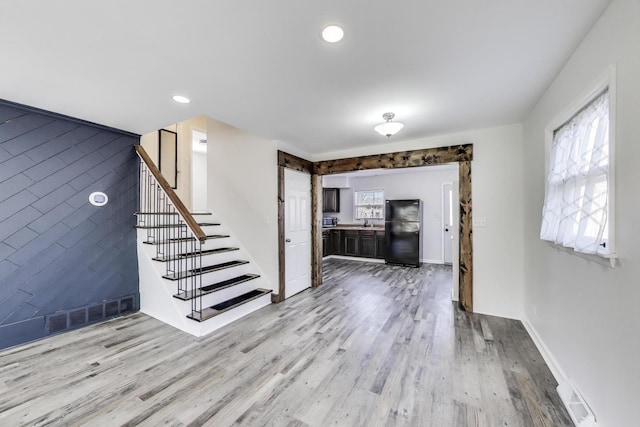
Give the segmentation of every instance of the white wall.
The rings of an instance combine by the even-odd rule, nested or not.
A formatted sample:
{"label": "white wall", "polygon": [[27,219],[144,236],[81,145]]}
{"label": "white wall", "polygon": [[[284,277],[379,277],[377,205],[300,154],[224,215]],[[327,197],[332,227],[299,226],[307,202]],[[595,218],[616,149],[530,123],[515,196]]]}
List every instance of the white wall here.
{"label": "white wall", "polygon": [[473,218],[486,218],[487,226],[483,228],[473,227],[473,250],[474,312],[519,319],[522,315],[523,287],[523,240],[522,144],[522,125],[511,125],[502,127],[475,130],[402,142],[393,142],[368,146],[364,148],[325,153],[309,160],[325,160],[363,155],[473,143],[474,147],[474,159],[472,163],[472,188]]}
{"label": "white wall", "polygon": [[[192,171],[191,167],[192,151],[192,130],[196,129],[205,132],[207,124],[205,116],[201,116],[168,126],[164,129],[178,133],[177,148],[177,168],[178,168],[176,193],[187,208],[193,210],[192,201]],[[141,144],[155,164],[158,165],[158,132],[154,131],[141,136]]]}
{"label": "white wall", "polygon": [[[326,215],[339,217],[339,223],[362,223],[362,220],[354,220],[353,197],[354,191],[365,190],[384,190],[386,199],[421,199],[423,203],[423,226],[422,261],[430,263],[443,263],[442,250],[442,183],[458,181],[458,173],[457,168],[450,170],[441,170],[428,167],[413,168],[411,172],[405,172],[372,176],[350,176],[349,181],[351,188],[340,189],[340,213]],[[383,223],[384,221],[370,220],[375,223]]]}
{"label": "white wall", "polygon": [[276,143],[250,135],[230,126],[212,119],[207,119],[207,157],[208,165],[207,188],[209,208],[224,225],[230,228],[234,236],[248,252],[261,272],[267,279],[272,289],[278,290],[278,241],[277,218],[277,154]]}
{"label": "white wall", "polygon": [[[571,377],[594,411],[599,425],[612,427],[637,425],[640,376],[640,320],[636,303],[640,300],[640,222],[637,217],[640,210],[640,169],[638,165],[640,154],[640,3],[636,0],[614,0],[526,119],[524,126],[524,185],[526,197],[524,207],[524,279],[524,307],[526,317],[557,364],[556,374]],[[545,127],[575,101],[611,63],[617,66],[616,141],[616,234],[619,265],[613,269],[557,249],[539,240],[545,177]]]}
{"label": "white wall", "polygon": [[207,211],[207,193],[206,195],[207,187],[207,157],[206,153],[201,153],[193,151],[192,154],[192,207],[193,211]]}

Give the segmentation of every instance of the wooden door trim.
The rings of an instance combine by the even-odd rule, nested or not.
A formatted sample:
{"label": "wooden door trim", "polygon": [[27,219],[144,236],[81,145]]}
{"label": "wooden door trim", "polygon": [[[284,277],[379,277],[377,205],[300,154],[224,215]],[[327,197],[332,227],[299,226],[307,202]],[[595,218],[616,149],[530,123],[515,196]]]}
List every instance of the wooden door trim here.
{"label": "wooden door trim", "polygon": [[312,286],[317,288],[322,282],[322,243],[321,176],[325,175],[362,170],[387,168],[391,169],[426,166],[450,163],[459,163],[459,196],[460,200],[459,231],[459,305],[466,311],[473,311],[473,256],[472,221],[471,162],[473,158],[473,144],[414,150],[313,162],[283,152],[278,150],[278,211],[280,284],[278,295],[272,295],[272,302],[284,301],[284,271],[285,266],[284,251],[284,167],[302,171],[308,171],[312,176]]}
{"label": "wooden door trim", "polygon": [[[277,163],[278,161],[278,187],[277,191],[278,209],[278,253],[279,273],[278,294],[272,294],[271,299],[274,304],[285,300],[285,282],[286,278],[285,273],[285,226],[284,222],[285,194],[285,190],[284,169],[287,168],[302,172],[307,172],[312,174],[313,168],[313,163],[309,161],[282,151],[278,150]],[[315,234],[312,224],[312,240],[311,244],[314,252],[318,244],[314,239]],[[314,219],[313,208],[314,199],[312,196],[312,220]],[[312,181],[312,193],[313,191],[313,179]],[[314,270],[312,261],[312,273]],[[313,282],[313,273],[312,275],[312,284]],[[312,251],[312,259],[314,255]]]}

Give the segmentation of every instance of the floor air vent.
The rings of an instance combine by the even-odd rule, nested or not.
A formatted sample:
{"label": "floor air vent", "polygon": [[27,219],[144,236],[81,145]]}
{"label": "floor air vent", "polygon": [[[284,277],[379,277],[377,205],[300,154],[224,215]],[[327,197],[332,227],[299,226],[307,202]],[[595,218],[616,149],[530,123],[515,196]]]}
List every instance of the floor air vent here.
{"label": "floor air vent", "polygon": [[557,390],[560,397],[571,417],[574,424],[578,427],[595,427],[597,426],[594,415],[586,403],[581,395],[570,380],[566,380],[558,386]]}
{"label": "floor air vent", "polygon": [[128,296],[119,299],[107,301],[87,307],[75,308],[71,310],[59,312],[46,316],[46,334],[49,335],[64,331],[69,329],[73,329],[96,322],[106,320],[113,317],[135,311],[135,296]]}

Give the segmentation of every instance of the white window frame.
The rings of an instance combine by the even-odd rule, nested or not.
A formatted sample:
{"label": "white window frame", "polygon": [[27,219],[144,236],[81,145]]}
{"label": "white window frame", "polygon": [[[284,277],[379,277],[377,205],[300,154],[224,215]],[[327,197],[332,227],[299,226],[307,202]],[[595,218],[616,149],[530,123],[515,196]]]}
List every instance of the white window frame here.
{"label": "white window frame", "polygon": [[[384,221],[385,217],[385,202],[384,204],[385,197],[385,193],[384,189],[369,189],[365,190],[354,190],[353,197],[353,205],[354,203],[353,211],[354,215],[354,220],[365,220]],[[380,205],[358,205],[357,202],[358,196],[357,198],[357,193],[365,193],[367,192],[381,192],[383,201]],[[380,206],[382,209],[382,218],[362,218],[358,217],[358,208],[363,206]]]}
{"label": "white window frame", "polygon": [[549,245],[574,255],[598,262],[608,258],[607,266],[615,267],[615,260],[618,256],[616,251],[615,200],[615,163],[616,109],[616,65],[612,64],[590,85],[588,89],[578,97],[560,114],[549,123],[545,129],[545,183],[549,173],[551,151],[555,130],[561,127],[579,113],[583,108],[591,103],[599,94],[608,89],[609,95],[609,158],[607,218],[608,226],[608,253],[585,254],[552,242],[544,241]]}

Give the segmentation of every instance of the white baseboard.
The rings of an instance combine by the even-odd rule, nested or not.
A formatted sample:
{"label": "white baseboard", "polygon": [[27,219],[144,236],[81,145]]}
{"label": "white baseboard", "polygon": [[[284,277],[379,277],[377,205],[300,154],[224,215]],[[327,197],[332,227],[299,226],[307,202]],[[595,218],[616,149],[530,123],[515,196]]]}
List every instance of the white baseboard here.
{"label": "white baseboard", "polygon": [[[558,393],[570,416],[575,425],[579,427],[596,427],[595,415],[575,385],[563,369],[545,344],[535,328],[524,314],[521,322],[531,337],[554,377],[559,385],[557,388]],[[575,411],[576,406],[584,408],[582,411]],[[580,419],[577,417],[576,413],[582,412]]]}
{"label": "white baseboard", "polygon": [[549,366],[551,372],[558,383],[561,384],[565,382],[568,378],[565,372],[555,358],[543,341],[537,331],[525,315],[522,315],[522,322],[525,328],[531,337],[534,343],[540,352],[547,365]]}
{"label": "white baseboard", "polygon": [[[339,259],[359,261],[378,263],[385,263],[384,259],[371,258],[361,257],[355,257],[339,255],[328,255],[322,259]],[[421,259],[420,261],[421,263],[442,265],[445,263],[441,260],[425,259]]]}

